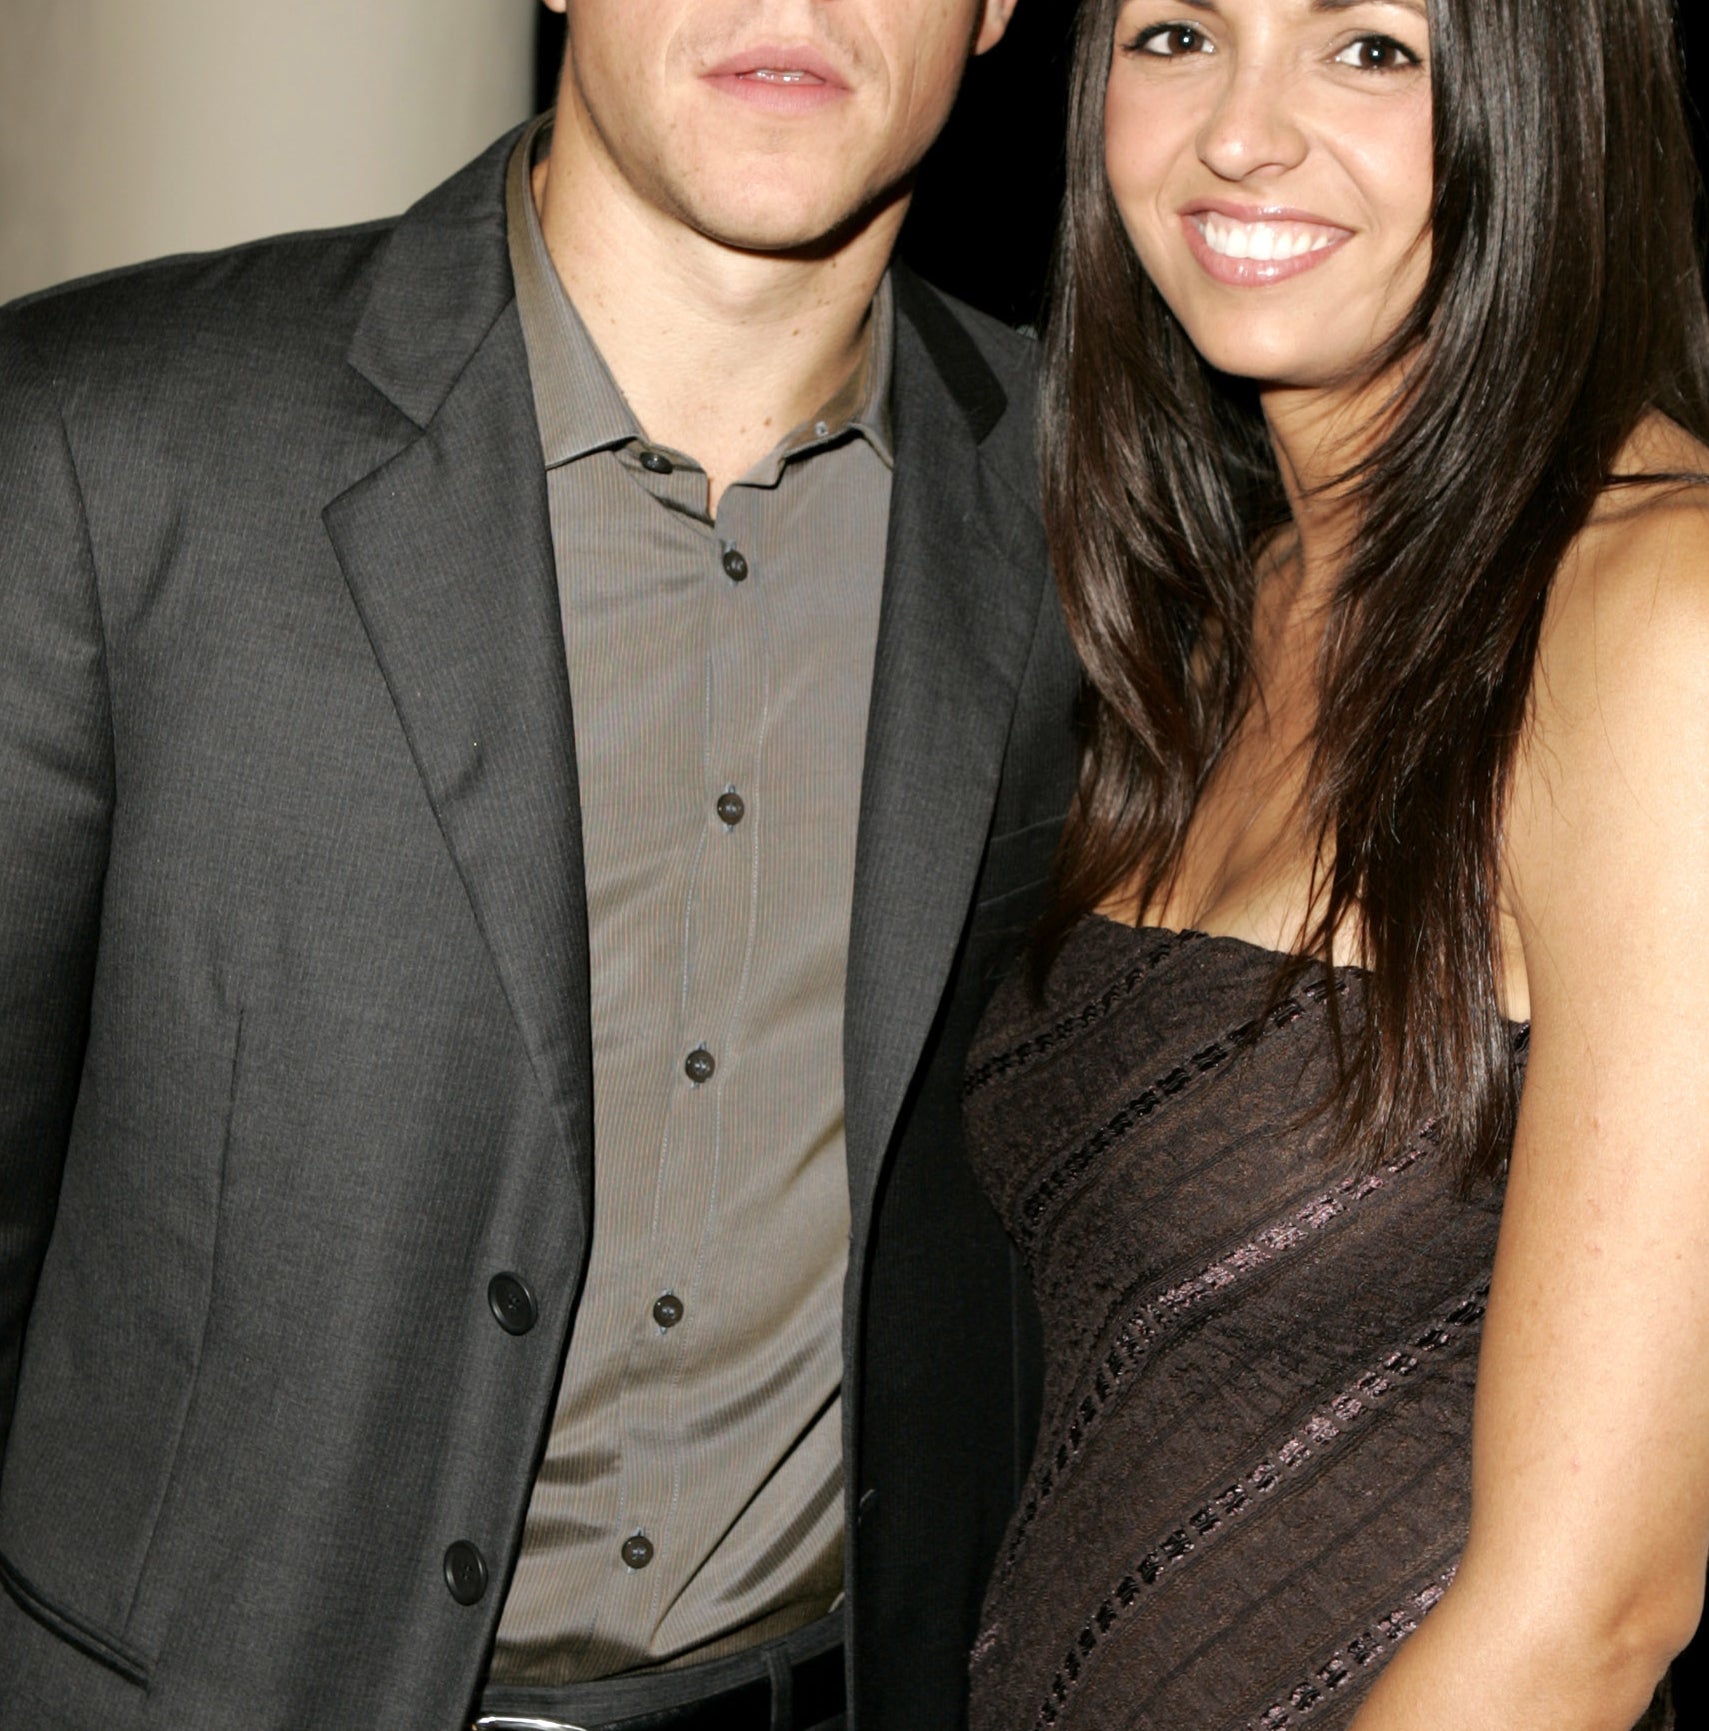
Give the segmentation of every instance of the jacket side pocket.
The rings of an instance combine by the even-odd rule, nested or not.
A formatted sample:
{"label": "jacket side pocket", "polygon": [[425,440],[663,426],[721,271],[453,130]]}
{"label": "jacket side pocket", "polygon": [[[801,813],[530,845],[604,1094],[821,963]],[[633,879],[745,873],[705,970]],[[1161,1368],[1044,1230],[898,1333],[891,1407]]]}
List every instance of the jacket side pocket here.
{"label": "jacket side pocket", "polygon": [[143,1658],[120,1641],[59,1606],[40,1591],[0,1553],[0,1585],[24,1614],[85,1656],[107,1667],[126,1681],[145,1689],[149,1684],[149,1670]]}

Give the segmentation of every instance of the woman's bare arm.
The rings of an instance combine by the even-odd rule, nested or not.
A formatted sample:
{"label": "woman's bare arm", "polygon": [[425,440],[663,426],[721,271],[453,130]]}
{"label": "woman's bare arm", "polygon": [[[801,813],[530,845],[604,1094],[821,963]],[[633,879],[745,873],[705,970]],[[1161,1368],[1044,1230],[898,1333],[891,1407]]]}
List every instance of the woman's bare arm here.
{"label": "woman's bare arm", "polygon": [[[1533,1026],[1529,1067],[1502,1224],[1475,1403],[1471,1537],[1454,1586],[1398,1655],[1356,1721],[1356,1731],[1627,1731],[1699,1618],[1709,1545],[1709,489],[1648,496],[1614,493],[1557,582],[1545,631],[1533,719],[1509,809],[1507,890],[1519,929]],[[1701,467],[1709,455],[1691,445],[1667,465]]]}

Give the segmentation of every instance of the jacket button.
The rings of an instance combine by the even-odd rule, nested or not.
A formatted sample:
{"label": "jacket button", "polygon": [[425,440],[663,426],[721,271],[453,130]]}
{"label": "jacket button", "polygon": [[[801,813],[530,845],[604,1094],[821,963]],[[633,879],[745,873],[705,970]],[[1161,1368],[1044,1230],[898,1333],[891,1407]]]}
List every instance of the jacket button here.
{"label": "jacket button", "polygon": [[698,1086],[710,1080],[716,1069],[716,1062],[712,1054],[703,1047],[697,1047],[688,1054],[684,1063],[684,1071],[690,1081]]}
{"label": "jacket button", "polygon": [[741,796],[733,789],[728,789],[718,797],[715,808],[718,817],[725,825],[732,828],[741,822],[745,814],[745,803]]}
{"label": "jacket button", "polygon": [[749,575],[750,567],[744,556],[736,549],[730,547],[722,556],[722,567],[731,581],[739,583],[745,580]]}
{"label": "jacket button", "polygon": [[637,1571],[646,1567],[653,1559],[655,1553],[652,1542],[643,1534],[637,1533],[625,1539],[620,1548],[620,1554],[624,1563],[631,1569]]}
{"label": "jacket button", "polygon": [[673,473],[674,465],[669,457],[657,450],[646,450],[639,458],[640,465],[650,473],[661,476],[667,476]]}
{"label": "jacket button", "polygon": [[666,1293],[657,1299],[652,1308],[652,1318],[661,1329],[668,1329],[674,1327],[681,1321],[685,1313],[685,1304],[675,1293]]}
{"label": "jacket button", "polygon": [[491,1310],[500,1327],[513,1336],[523,1335],[530,1331],[538,1319],[537,1305],[527,1284],[518,1275],[501,1273],[494,1276],[489,1284],[488,1295]]}
{"label": "jacket button", "polygon": [[455,1601],[462,1605],[473,1605],[483,1597],[488,1581],[487,1565],[480,1551],[468,1541],[457,1541],[447,1549],[444,1559],[444,1574],[448,1590]]}

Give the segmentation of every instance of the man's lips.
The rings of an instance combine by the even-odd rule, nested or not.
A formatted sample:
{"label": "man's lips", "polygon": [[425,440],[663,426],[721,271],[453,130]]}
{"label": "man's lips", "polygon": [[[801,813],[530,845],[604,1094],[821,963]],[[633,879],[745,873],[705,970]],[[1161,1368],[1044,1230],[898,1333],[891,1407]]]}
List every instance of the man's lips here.
{"label": "man's lips", "polygon": [[1244,206],[1218,200],[1204,200],[1182,209],[1181,223],[1193,256],[1213,279],[1231,286],[1251,287],[1266,286],[1303,273],[1328,260],[1351,237],[1353,231],[1308,212],[1290,209]]}
{"label": "man's lips", "polygon": [[763,44],[743,50],[708,69],[703,79],[722,92],[759,107],[782,113],[812,111],[849,95],[850,85],[828,58],[810,47]]}

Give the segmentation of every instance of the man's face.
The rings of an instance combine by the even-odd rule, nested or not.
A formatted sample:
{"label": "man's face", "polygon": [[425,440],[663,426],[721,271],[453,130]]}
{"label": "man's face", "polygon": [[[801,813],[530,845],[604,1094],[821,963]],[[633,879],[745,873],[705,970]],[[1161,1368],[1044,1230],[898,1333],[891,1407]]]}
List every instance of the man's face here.
{"label": "man's face", "polygon": [[917,164],[948,115],[970,52],[981,52],[999,40],[1016,0],[545,0],[567,16],[569,54],[559,100],[559,126],[579,121],[591,147],[644,204],[728,246],[768,252],[804,249],[823,241],[895,189]]}

